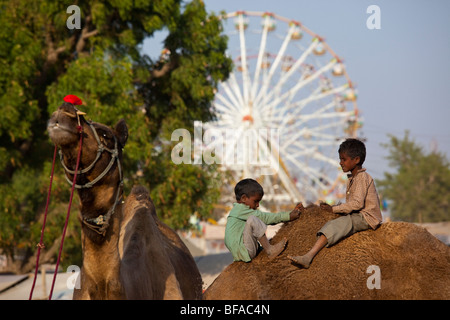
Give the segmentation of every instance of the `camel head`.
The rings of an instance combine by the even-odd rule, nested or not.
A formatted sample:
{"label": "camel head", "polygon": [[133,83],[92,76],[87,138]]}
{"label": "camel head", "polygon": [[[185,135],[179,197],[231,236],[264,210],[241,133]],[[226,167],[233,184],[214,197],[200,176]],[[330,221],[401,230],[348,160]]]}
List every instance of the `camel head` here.
{"label": "camel head", "polygon": [[121,156],[123,147],[124,147],[128,137],[128,129],[124,119],[118,121],[114,129],[99,123],[92,122],[85,119],[85,113],[78,110],[76,106],[69,102],[64,102],[51,116],[47,127],[50,138],[60,149],[66,161],[64,161],[66,168],[74,169],[77,156],[78,146],[81,133],[83,136],[82,153],[80,167],[82,169],[95,162],[95,166],[92,169],[92,171],[102,170],[108,163],[113,155],[112,151],[117,150],[117,156]]}
{"label": "camel head", "polygon": [[113,130],[108,127],[98,123],[88,123],[84,117],[85,113],[78,110],[74,104],[65,101],[51,116],[47,127],[51,140],[57,145],[62,148],[77,144],[79,140],[80,125],[85,138],[95,138],[91,125],[96,129],[99,137],[107,147],[114,148],[114,136],[115,136],[121,147],[124,147],[128,137],[128,131],[125,121],[122,119],[117,123],[114,130]]}
{"label": "camel head", "polygon": [[98,149],[101,143],[106,149],[113,150],[117,147],[120,151],[124,147],[128,137],[128,129],[124,119],[118,121],[114,129],[112,129],[102,124],[93,122],[88,122],[85,118],[86,113],[78,110],[76,106],[69,102],[64,102],[51,116],[47,127],[50,138],[65,153],[71,150],[75,152],[80,138],[81,133],[83,136],[82,163],[88,163],[96,158]]}

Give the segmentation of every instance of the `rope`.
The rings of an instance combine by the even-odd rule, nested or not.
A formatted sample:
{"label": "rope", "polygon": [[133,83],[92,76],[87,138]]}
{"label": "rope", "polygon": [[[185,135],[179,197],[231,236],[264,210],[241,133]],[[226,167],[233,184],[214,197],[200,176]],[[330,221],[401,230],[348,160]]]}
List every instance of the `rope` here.
{"label": "rope", "polygon": [[41,249],[45,247],[43,243],[44,231],[46,223],[47,216],[50,199],[52,184],[53,180],[55,163],[57,151],[57,146],[55,143],[55,146],[52,164],[51,170],[50,181],[48,191],[47,199],[44,216],[43,225],[41,231],[40,241],[37,245],[38,249],[37,251],[36,264],[32,286],[29,297],[29,300],[32,300],[32,298],[35,286],[38,271],[40,254]]}
{"label": "rope", "polygon": [[66,232],[70,215],[70,213],[76,181],[77,175],[78,170],[81,157],[82,141],[83,139],[82,128],[79,124],[77,128],[80,134],[79,146],[77,158],[76,165],[71,191],[66,219],[63,231],[62,236],[61,242],[59,250],[58,257],[56,265],[50,292],[49,299],[50,300],[51,300],[56,279],[58,267],[59,267],[60,260]]}

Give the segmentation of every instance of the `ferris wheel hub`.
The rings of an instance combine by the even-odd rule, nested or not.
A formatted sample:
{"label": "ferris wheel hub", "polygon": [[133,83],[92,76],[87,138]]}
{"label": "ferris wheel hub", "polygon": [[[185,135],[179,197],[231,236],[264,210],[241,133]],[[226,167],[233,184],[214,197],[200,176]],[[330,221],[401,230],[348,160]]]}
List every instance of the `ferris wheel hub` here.
{"label": "ferris wheel hub", "polygon": [[252,123],[253,125],[254,120],[252,116],[248,114],[246,115],[242,118],[242,121],[248,121]]}

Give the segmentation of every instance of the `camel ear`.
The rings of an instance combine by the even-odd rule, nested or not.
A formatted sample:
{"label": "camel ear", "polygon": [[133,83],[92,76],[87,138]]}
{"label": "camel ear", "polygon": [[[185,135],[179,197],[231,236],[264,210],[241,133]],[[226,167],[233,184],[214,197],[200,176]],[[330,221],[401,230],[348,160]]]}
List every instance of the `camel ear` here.
{"label": "camel ear", "polygon": [[126,123],[124,119],[120,119],[115,126],[115,133],[122,148],[124,147],[128,138],[128,129]]}

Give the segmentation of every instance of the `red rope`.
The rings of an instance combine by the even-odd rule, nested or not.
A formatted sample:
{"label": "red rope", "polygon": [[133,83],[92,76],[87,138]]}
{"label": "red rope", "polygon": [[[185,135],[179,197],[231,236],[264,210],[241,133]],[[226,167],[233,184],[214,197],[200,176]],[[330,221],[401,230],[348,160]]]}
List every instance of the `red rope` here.
{"label": "red rope", "polygon": [[38,248],[36,260],[36,265],[34,275],[34,279],[32,285],[31,292],[30,290],[29,300],[33,299],[32,298],[35,285],[38,271],[40,254],[41,249],[44,247],[43,241],[44,231],[46,223],[47,216],[50,199],[52,184],[53,180],[55,163],[57,151],[57,146],[55,145],[53,158],[51,170],[50,181],[48,191],[47,199],[44,216],[43,225],[41,231],[40,241],[37,246]]}
{"label": "red rope", "polygon": [[69,203],[66,219],[64,227],[60,246],[56,265],[50,293],[49,298],[50,301],[52,297],[52,296],[58,269],[62,252],[63,245],[66,232],[68,224],[70,213],[73,197],[76,181],[77,174],[81,157],[82,141],[83,136],[82,131],[82,127],[79,125],[77,128],[80,133],[79,147],[78,152],[77,159],[73,181],[72,185],[70,198]]}

